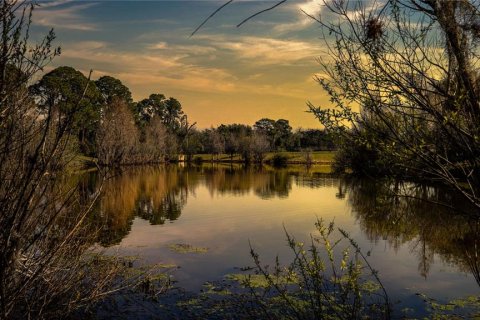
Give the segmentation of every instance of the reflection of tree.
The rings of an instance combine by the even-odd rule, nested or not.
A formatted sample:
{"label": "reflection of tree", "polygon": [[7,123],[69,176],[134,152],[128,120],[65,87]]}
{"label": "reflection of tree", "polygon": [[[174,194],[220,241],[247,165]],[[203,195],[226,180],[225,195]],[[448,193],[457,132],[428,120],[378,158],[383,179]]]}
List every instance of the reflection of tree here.
{"label": "reflection of tree", "polygon": [[148,220],[153,224],[160,224],[168,220],[175,220],[180,216],[181,210],[186,202],[188,190],[187,182],[194,188],[197,180],[194,174],[189,174],[174,166],[168,167],[153,167],[135,168],[124,171],[107,180],[103,185],[103,193],[95,211],[95,224],[100,225],[99,232],[99,242],[103,245],[113,245],[119,243],[130,231],[133,220],[136,215]]}
{"label": "reflection of tree", "polygon": [[462,270],[471,272],[479,284],[480,250],[480,221],[457,212],[471,212],[476,209],[465,207],[464,203],[451,192],[446,192],[439,188],[403,183],[386,183],[362,180],[363,181],[347,181],[343,187],[347,191],[352,210],[356,216],[363,230],[371,240],[385,239],[396,250],[403,244],[410,242],[410,249],[417,255],[419,262],[419,271],[422,276],[427,276],[435,255],[440,256],[445,262],[456,266]]}
{"label": "reflection of tree", "polygon": [[202,170],[205,177],[205,183],[212,196],[215,194],[226,195],[234,195],[239,196],[247,194],[254,188],[257,186],[264,185],[267,178],[265,174],[250,167],[236,166],[213,166],[209,167],[202,167]]}
{"label": "reflection of tree", "polygon": [[294,173],[295,182],[298,186],[311,188],[315,188],[334,187],[339,185],[339,178],[329,173],[321,173],[315,172],[313,173]]}
{"label": "reflection of tree", "polygon": [[292,187],[292,173],[286,169],[276,170],[268,170],[262,167],[225,166],[214,165],[207,167],[200,167],[205,178],[205,183],[212,196],[216,193],[222,195],[237,195],[239,196],[247,194],[253,191],[254,194],[264,199],[269,199],[274,197],[287,198]]}
{"label": "reflection of tree", "polygon": [[[252,193],[264,199],[270,199],[275,197],[287,198],[291,190],[293,181],[299,186],[314,188],[325,186],[332,186],[338,184],[338,180],[329,176],[324,176],[320,179],[318,175],[307,172],[285,168],[280,170],[267,169],[262,167],[224,166],[216,164],[211,165],[187,167],[171,166],[131,168],[117,174],[103,183],[103,194],[97,205],[92,219],[99,230],[99,242],[104,246],[117,244],[129,233],[135,216],[142,218],[155,225],[175,220],[179,218],[190,194],[195,193],[196,188],[203,183],[213,197],[214,194],[239,196]],[[91,180],[89,184],[94,190],[95,181],[94,174],[86,178]]]}
{"label": "reflection of tree", "polygon": [[287,198],[292,187],[292,177],[287,170],[283,169],[267,172],[266,176],[265,183],[255,187],[255,194],[264,199],[268,199],[276,197],[283,198]]}
{"label": "reflection of tree", "polygon": [[145,197],[143,195],[138,199],[135,210],[135,214],[144,219],[149,221],[152,225],[164,224],[166,220],[172,221],[178,219],[181,214],[181,212],[187,201],[187,189],[183,189],[175,188],[174,190],[168,191],[157,207],[155,206],[151,198]]}
{"label": "reflection of tree", "polygon": [[135,186],[133,172],[124,172],[114,177],[107,179],[102,186],[102,195],[97,204],[96,212],[95,216],[96,222],[100,226],[98,238],[100,243],[105,246],[117,244],[130,232],[133,219],[131,207],[133,207],[138,191]]}

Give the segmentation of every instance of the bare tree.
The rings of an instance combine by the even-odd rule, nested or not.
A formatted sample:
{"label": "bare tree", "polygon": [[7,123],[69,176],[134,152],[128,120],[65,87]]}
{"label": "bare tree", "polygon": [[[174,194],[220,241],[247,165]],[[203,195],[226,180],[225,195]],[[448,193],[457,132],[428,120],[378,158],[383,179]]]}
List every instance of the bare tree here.
{"label": "bare tree", "polygon": [[335,109],[317,108],[310,104],[310,109],[328,129],[344,137],[349,144],[355,143],[375,152],[392,164],[395,171],[404,175],[439,180],[462,193],[471,202],[480,208],[480,105],[480,85],[477,69],[479,63],[478,42],[480,31],[480,17],[477,2],[462,0],[453,1],[433,0],[422,0],[354,2],[335,0],[324,2],[328,12],[321,18],[311,17],[320,23],[323,28],[330,59],[322,62],[326,75],[317,79],[329,94]]}
{"label": "bare tree", "polygon": [[151,121],[146,128],[146,138],[144,143],[146,146],[147,153],[150,157],[150,162],[161,162],[165,160],[165,156],[167,153],[167,140],[168,132],[160,117],[154,117]]}
{"label": "bare tree", "polygon": [[74,310],[87,305],[104,294],[113,279],[115,267],[108,267],[93,256],[84,255],[90,245],[91,233],[85,223],[92,202],[82,203],[77,185],[67,178],[62,170],[68,163],[67,151],[70,145],[71,138],[69,134],[78,105],[68,110],[48,108],[40,111],[29,96],[26,86],[33,76],[59,53],[59,49],[53,48],[52,43],[55,37],[52,30],[37,46],[28,44],[29,30],[34,5],[27,1],[5,0],[0,4],[0,22],[2,42],[0,48],[0,252],[0,319],[64,317]]}
{"label": "bare tree", "polygon": [[139,142],[139,137],[134,118],[128,107],[127,103],[119,99],[114,99],[104,111],[104,114],[97,135],[98,160],[100,164],[107,165],[116,165],[128,163],[132,161],[132,156],[135,145]]}
{"label": "bare tree", "polygon": [[262,133],[258,132],[254,132],[254,133],[251,138],[251,149],[254,161],[257,163],[261,164],[265,158],[265,154],[270,150],[270,144],[266,135]]}
{"label": "bare tree", "polygon": [[209,132],[209,137],[212,149],[212,156],[216,156],[218,161],[219,154],[225,152],[225,141],[221,135],[219,134],[217,130],[213,129],[212,128]]}

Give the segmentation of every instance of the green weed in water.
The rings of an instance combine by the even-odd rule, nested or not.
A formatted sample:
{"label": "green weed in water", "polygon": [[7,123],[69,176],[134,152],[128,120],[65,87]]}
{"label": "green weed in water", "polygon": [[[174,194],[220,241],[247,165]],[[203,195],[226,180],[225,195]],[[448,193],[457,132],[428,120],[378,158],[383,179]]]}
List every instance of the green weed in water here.
{"label": "green weed in water", "polygon": [[208,248],[202,247],[195,247],[191,245],[187,244],[172,244],[168,246],[170,250],[175,252],[184,254],[187,253],[206,253],[208,252]]}

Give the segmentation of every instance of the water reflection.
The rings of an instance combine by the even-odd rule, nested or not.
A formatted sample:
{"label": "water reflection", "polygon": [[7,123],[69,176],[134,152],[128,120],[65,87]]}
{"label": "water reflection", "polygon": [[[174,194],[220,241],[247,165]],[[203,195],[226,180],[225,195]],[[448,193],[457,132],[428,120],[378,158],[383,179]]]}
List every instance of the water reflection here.
{"label": "water reflection", "polygon": [[398,182],[392,183],[378,182],[366,180],[355,180],[351,181],[343,181],[339,193],[346,194],[355,216],[362,230],[371,241],[386,240],[395,251],[403,244],[408,244],[411,251],[418,259],[418,272],[426,279],[436,256],[443,262],[455,266],[461,270],[473,274],[478,284],[480,279],[479,269],[480,265],[480,221],[472,215],[458,214],[458,210],[464,213],[475,213],[475,208],[469,207],[459,198],[444,189]]}
{"label": "water reflection", "polygon": [[[337,189],[336,198],[345,200],[364,235],[374,244],[384,239],[395,251],[406,244],[418,262],[418,273],[426,279],[436,258],[443,263],[455,266],[458,270],[471,273],[480,285],[480,222],[476,219],[456,214],[452,207],[468,212],[474,209],[460,206],[461,202],[453,195],[438,188],[401,183],[386,183],[361,180],[350,180],[340,179],[315,168],[308,170],[302,167],[289,167],[281,169],[211,165],[213,166],[180,167],[176,166],[135,168],[127,170],[107,180],[103,185],[103,193],[95,208],[92,220],[99,229],[98,242],[104,246],[118,244],[131,231],[133,219],[137,216],[153,225],[159,225],[179,219],[190,197],[195,197],[199,187],[206,188],[211,198],[226,196],[245,197],[249,194],[261,199],[278,200],[286,199],[295,190],[295,197],[302,197],[305,190],[327,187]],[[97,184],[95,174],[91,174],[87,179],[85,185],[93,193]],[[437,202],[447,203],[452,206],[436,205]],[[220,215],[214,219],[223,219]]]}
{"label": "water reflection", "polygon": [[241,196],[249,193],[253,191],[256,195],[264,199],[268,199],[276,197],[282,198],[287,197],[291,188],[291,181],[286,170],[272,171],[268,171],[263,168],[257,167],[244,168],[231,166],[229,167],[219,167],[197,168],[204,176],[206,185],[212,197],[216,194],[224,195],[228,194]]}

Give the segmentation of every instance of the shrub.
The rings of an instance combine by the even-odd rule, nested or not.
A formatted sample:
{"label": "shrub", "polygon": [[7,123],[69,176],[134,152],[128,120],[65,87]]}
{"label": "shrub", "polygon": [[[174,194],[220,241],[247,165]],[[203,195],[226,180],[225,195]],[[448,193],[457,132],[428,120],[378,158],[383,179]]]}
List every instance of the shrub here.
{"label": "shrub", "polygon": [[[390,318],[390,306],[388,296],[375,270],[372,269],[365,256],[352,238],[344,231],[340,229],[341,239],[333,239],[334,224],[325,225],[322,220],[318,220],[316,224],[317,235],[311,235],[311,244],[307,247],[301,242],[297,241],[286,231],[288,245],[294,254],[294,258],[290,265],[283,267],[279,264],[278,257],[272,270],[267,266],[263,266],[257,253],[251,247],[251,255],[254,261],[255,274],[262,276],[268,286],[259,289],[252,281],[250,277],[245,279],[244,284],[250,291],[259,305],[264,318],[325,319],[353,319],[366,318],[385,319]],[[340,257],[338,247],[341,242],[347,240],[348,246],[342,249]],[[322,248],[328,259],[322,259]]]}
{"label": "shrub", "polygon": [[287,165],[288,157],[285,155],[283,155],[278,153],[273,156],[271,161],[273,166],[276,167],[283,167]]}

